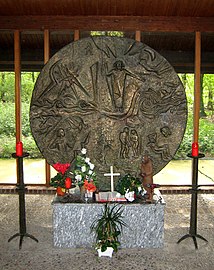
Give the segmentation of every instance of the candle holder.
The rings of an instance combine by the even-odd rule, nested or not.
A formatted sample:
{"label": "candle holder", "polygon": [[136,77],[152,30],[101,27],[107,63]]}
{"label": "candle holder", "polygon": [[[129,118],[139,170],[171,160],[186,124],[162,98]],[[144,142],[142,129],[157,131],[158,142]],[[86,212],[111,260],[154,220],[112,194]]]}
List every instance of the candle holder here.
{"label": "candle holder", "polygon": [[25,194],[26,190],[24,182],[23,167],[23,158],[29,156],[29,154],[27,153],[23,153],[22,156],[18,156],[15,152],[14,154],[13,152],[12,157],[17,159],[17,188],[16,188],[19,195],[19,233],[17,233],[10,237],[8,241],[9,242],[13,239],[19,236],[20,236],[19,249],[21,249],[23,240],[24,237],[28,237],[32,239],[37,242],[39,241],[32,235],[27,233],[26,230],[26,220],[25,201]]}
{"label": "candle holder", "polygon": [[180,238],[177,242],[178,243],[189,237],[191,237],[192,238],[196,249],[198,249],[197,238],[199,238],[205,241],[205,242],[209,242],[204,237],[198,234],[197,233],[197,204],[198,186],[198,159],[201,158],[205,157],[205,155],[200,153],[196,156],[194,156],[191,154],[186,155],[191,158],[193,158],[192,171],[192,188],[190,189],[191,195],[192,193],[191,200],[191,207],[190,224],[189,233]]}

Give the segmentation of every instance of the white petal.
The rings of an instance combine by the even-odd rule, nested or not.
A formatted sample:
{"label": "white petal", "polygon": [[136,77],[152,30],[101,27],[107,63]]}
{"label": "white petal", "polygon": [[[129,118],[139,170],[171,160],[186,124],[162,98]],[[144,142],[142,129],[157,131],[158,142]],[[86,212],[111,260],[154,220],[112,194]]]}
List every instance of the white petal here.
{"label": "white petal", "polygon": [[93,170],[95,166],[94,164],[90,163],[89,165],[91,170]]}
{"label": "white petal", "polygon": [[86,172],[86,166],[85,165],[81,167],[81,171],[84,172]]}
{"label": "white petal", "polygon": [[86,148],[82,148],[81,152],[82,154],[86,154],[87,151]]}
{"label": "white petal", "polygon": [[75,178],[77,181],[81,181],[82,180],[82,176],[80,175],[76,175]]}
{"label": "white petal", "polygon": [[86,163],[89,164],[90,164],[90,158],[86,157],[85,160]]}

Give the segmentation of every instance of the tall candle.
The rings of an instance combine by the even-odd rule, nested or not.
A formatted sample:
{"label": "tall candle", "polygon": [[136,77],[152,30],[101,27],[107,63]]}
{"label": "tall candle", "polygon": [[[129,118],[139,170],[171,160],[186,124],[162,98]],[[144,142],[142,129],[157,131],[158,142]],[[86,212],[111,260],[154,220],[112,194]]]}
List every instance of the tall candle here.
{"label": "tall candle", "polygon": [[199,150],[198,147],[199,149],[198,144],[197,142],[193,142],[192,145],[192,155],[193,157],[197,157],[199,153]]}
{"label": "tall candle", "polygon": [[21,141],[19,142],[17,142],[16,147],[16,155],[18,156],[22,156],[23,154],[23,145]]}

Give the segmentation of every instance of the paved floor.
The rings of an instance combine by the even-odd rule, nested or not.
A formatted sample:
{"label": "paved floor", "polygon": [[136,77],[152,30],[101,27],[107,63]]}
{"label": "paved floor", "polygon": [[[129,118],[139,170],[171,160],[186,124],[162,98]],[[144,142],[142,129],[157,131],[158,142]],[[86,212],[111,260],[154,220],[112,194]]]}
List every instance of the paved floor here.
{"label": "paved floor", "polygon": [[210,270],[214,270],[214,196],[209,194],[198,194],[198,233],[207,239],[208,243],[198,239],[199,250],[195,249],[193,242],[191,238],[186,239],[179,244],[176,243],[182,236],[189,232],[190,202],[190,195],[163,195],[166,202],[165,221],[165,246],[161,249],[120,249],[118,253],[114,254],[112,259],[104,257],[99,258],[94,250],[81,248],[75,249],[61,249],[53,247],[52,240],[52,209],[51,204],[53,197],[52,195],[26,195],[26,208],[27,232],[35,236],[40,241],[37,243],[29,238],[25,238],[20,251],[19,248],[19,238],[14,239],[8,243],[8,239],[15,233],[19,231],[19,223],[18,214],[19,208],[17,195],[0,195],[0,265],[2,270],[25,270],[29,269],[38,270],[80,269],[91,270],[108,270],[112,269],[125,270],[137,269],[141,270],[193,270],[197,269]]}

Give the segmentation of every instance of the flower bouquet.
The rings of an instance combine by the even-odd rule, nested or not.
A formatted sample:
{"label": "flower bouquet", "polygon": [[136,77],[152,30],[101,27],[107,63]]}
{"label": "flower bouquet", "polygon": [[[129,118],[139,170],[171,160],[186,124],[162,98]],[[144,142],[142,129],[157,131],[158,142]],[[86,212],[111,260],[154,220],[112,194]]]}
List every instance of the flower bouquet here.
{"label": "flower bouquet", "polygon": [[86,155],[87,151],[84,147],[81,151],[81,153],[76,157],[74,166],[74,175],[76,184],[81,188],[79,189],[84,191],[82,192],[87,192],[89,197],[92,196],[91,194],[96,191],[96,185],[97,183],[96,178],[96,174],[94,171],[94,165]]}
{"label": "flower bouquet", "polygon": [[57,172],[57,173],[52,179],[51,177],[50,185],[56,188],[57,188],[57,194],[62,196],[63,195],[65,194],[65,189],[69,189],[72,187],[72,183],[71,174],[72,174],[68,169],[70,168],[70,164],[68,163],[63,164],[59,163],[57,163],[53,165],[53,166]]}
{"label": "flower bouquet", "polygon": [[94,171],[94,164],[90,162],[90,157],[89,159],[86,155],[87,151],[84,147],[81,151],[81,153],[76,157],[75,164],[74,172],[75,180],[78,186],[86,188],[86,189],[94,192],[96,189],[96,174]]}

